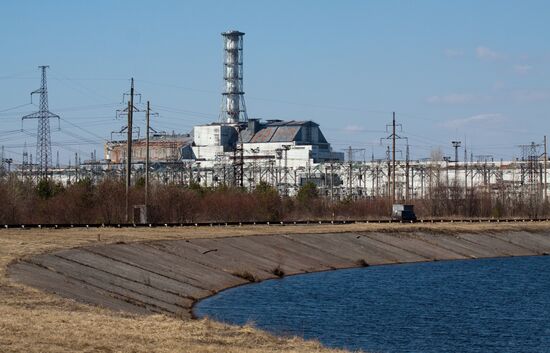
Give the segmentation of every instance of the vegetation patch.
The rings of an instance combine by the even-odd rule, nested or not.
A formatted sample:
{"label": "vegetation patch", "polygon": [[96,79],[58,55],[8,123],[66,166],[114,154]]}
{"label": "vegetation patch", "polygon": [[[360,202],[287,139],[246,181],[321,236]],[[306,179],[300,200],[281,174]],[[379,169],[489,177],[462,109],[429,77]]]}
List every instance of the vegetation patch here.
{"label": "vegetation patch", "polygon": [[276,267],[270,272],[276,276],[281,278],[285,276],[285,273],[283,269],[279,266]]}
{"label": "vegetation patch", "polygon": [[[331,199],[322,193],[313,182],[303,184],[294,196],[280,195],[276,188],[264,182],[258,183],[254,189],[246,189],[227,185],[203,186],[196,183],[189,185],[151,181],[149,193],[148,222],[153,223],[241,222],[288,222],[304,220],[353,220],[388,219],[390,207],[387,197]],[[107,177],[96,179],[75,176],[63,183],[48,179],[35,180],[29,179],[22,180],[12,175],[0,179],[0,199],[2,203],[0,210],[0,224],[120,224],[126,222],[126,211],[125,198],[120,196],[126,193],[125,182],[119,178]],[[532,202],[522,196],[507,196],[502,200],[488,192],[476,189],[468,190],[467,194],[435,184],[428,187],[427,197],[414,199],[415,212],[419,218],[479,218],[548,217],[550,213],[550,203],[542,201]],[[140,178],[129,190],[129,205],[140,205],[144,203],[145,188]]]}
{"label": "vegetation patch", "polygon": [[258,281],[255,277],[254,275],[247,271],[242,271],[240,272],[233,272],[232,274],[237,277],[241,278],[250,282],[256,282]]}

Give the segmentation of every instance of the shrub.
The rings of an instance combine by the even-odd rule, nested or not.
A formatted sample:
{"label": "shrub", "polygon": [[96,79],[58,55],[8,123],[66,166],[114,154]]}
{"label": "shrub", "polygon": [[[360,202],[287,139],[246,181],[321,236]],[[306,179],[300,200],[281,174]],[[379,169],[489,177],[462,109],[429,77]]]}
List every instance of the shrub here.
{"label": "shrub", "polygon": [[296,198],[299,203],[303,205],[306,205],[311,201],[319,197],[317,186],[312,182],[306,182],[299,190],[297,194]]}
{"label": "shrub", "polygon": [[36,187],[36,191],[39,197],[43,199],[48,199],[62,192],[63,192],[63,187],[61,183],[56,183],[53,181],[49,179],[45,178],[42,178],[38,183]]}
{"label": "shrub", "polygon": [[271,273],[276,276],[281,278],[285,276],[285,273],[280,266],[278,266],[272,270]]}
{"label": "shrub", "polygon": [[246,271],[241,271],[243,272],[234,272],[233,275],[237,277],[241,278],[250,282],[256,282],[257,280],[250,272]]}

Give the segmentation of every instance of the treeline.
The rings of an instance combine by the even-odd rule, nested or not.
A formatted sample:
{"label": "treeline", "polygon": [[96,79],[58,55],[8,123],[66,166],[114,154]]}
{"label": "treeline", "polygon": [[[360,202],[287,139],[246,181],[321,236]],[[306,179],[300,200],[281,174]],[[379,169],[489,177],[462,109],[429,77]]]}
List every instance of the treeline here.
{"label": "treeline", "polygon": [[[295,197],[283,197],[270,185],[261,182],[254,190],[249,191],[228,187],[205,188],[197,185],[190,186],[155,184],[150,186],[149,199],[149,222],[161,223],[259,221],[270,221],[362,219],[379,219],[389,217],[390,204],[387,198],[375,198],[347,199],[336,201],[320,196],[315,184],[308,183],[301,187]],[[100,223],[109,224],[124,223],[126,218],[125,201],[125,185],[121,180],[104,179],[95,183],[88,178],[65,186],[47,179],[37,183],[12,177],[0,180],[0,224],[62,223]],[[433,188],[425,199],[413,201],[418,217],[539,217],[548,215],[549,208],[547,203],[537,200],[510,197],[471,189],[466,196],[449,188]],[[129,192],[130,205],[144,204],[144,187],[142,179]]]}

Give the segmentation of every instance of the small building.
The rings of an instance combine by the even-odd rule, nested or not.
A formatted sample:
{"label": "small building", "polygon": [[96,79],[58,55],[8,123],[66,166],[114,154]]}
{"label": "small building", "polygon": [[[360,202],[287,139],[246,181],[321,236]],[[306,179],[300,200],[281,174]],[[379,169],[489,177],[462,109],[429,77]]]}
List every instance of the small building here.
{"label": "small building", "polygon": [[402,221],[415,221],[418,219],[417,218],[414,211],[414,205],[406,204],[393,204],[392,209],[392,219]]}

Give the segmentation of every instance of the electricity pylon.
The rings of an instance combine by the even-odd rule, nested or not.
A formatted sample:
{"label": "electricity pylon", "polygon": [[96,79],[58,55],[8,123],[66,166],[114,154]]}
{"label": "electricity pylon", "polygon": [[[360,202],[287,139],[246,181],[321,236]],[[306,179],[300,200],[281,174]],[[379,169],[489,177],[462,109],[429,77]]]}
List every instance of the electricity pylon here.
{"label": "electricity pylon", "polygon": [[40,178],[47,178],[48,174],[48,169],[52,164],[51,140],[50,131],[50,118],[57,118],[59,123],[60,117],[57,115],[50,112],[48,106],[47,82],[46,77],[46,69],[50,66],[38,66],[42,71],[41,87],[31,93],[31,102],[33,95],[38,94],[40,95],[39,106],[39,111],[33,113],[22,117],[22,120],[33,119],[38,119],[37,138],[37,149],[36,156],[37,172]]}

